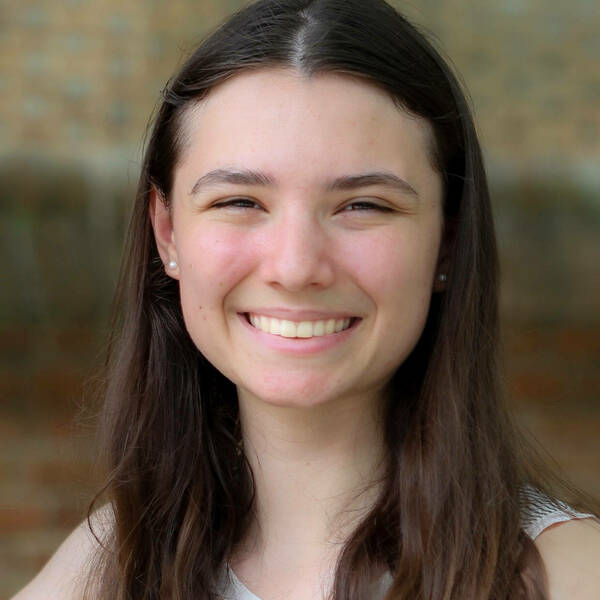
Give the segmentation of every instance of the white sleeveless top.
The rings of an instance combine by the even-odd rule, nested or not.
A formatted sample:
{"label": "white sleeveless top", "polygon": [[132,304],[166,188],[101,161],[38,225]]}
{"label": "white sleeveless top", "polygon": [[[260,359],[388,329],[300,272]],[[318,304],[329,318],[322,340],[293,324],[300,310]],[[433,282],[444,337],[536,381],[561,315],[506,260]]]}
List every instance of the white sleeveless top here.
{"label": "white sleeveless top", "polygon": [[[551,499],[531,487],[527,487],[522,490],[522,507],[521,520],[523,529],[531,539],[535,539],[541,532],[552,525],[572,519],[590,518],[598,518],[590,514],[575,511],[563,503]],[[261,600],[243,584],[228,565],[221,577],[219,588],[223,600]],[[374,600],[381,600],[391,585],[393,579],[391,573],[388,572],[381,578],[373,595]]]}

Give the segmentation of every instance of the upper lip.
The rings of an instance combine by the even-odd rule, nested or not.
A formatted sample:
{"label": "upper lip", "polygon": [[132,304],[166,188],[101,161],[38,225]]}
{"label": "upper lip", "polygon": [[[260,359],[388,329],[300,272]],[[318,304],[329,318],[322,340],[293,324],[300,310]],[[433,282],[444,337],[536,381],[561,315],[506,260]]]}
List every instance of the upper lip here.
{"label": "upper lip", "polygon": [[262,307],[244,310],[243,313],[249,313],[293,321],[311,321],[348,318],[357,317],[355,313],[344,311],[337,311],[306,309],[296,309],[281,307]]}

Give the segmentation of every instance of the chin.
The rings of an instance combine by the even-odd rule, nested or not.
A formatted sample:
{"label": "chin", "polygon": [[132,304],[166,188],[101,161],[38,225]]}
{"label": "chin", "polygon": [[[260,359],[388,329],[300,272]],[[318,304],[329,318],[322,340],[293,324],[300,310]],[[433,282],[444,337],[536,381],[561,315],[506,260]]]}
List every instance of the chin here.
{"label": "chin", "polygon": [[274,406],[292,408],[311,408],[326,404],[335,400],[339,395],[339,389],[336,394],[327,392],[322,385],[306,384],[301,386],[277,385],[272,387],[263,385],[254,387],[246,388],[238,386],[238,395],[240,398],[249,397],[255,401],[259,401]]}

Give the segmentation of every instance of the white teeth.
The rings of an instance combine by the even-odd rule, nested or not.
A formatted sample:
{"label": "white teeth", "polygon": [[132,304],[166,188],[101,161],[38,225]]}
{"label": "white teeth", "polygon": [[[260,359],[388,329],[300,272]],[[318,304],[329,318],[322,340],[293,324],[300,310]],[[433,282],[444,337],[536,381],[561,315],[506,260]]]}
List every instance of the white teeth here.
{"label": "white teeth", "polygon": [[304,321],[297,324],[297,328],[296,335],[297,337],[308,338],[314,336],[313,332],[314,328],[313,323],[306,321]]}
{"label": "white teeth", "polygon": [[280,320],[281,328],[280,335],[284,337],[296,337],[297,326],[293,321],[285,320]]}
{"label": "white teeth", "polygon": [[269,333],[279,335],[281,332],[281,324],[279,319],[275,318],[271,318],[270,320],[270,324]]}
{"label": "white teeth", "polygon": [[334,333],[335,329],[335,319],[330,319],[326,321],[325,326],[325,334],[328,335]]}
{"label": "white teeth", "polygon": [[337,333],[349,328],[351,322],[351,318],[295,322],[290,320],[274,318],[256,314],[250,312],[249,317],[250,323],[256,328],[264,332],[290,338],[309,338]]}
{"label": "white teeth", "polygon": [[265,316],[261,315],[260,318],[260,329],[264,331],[269,331],[270,326],[269,319]]}

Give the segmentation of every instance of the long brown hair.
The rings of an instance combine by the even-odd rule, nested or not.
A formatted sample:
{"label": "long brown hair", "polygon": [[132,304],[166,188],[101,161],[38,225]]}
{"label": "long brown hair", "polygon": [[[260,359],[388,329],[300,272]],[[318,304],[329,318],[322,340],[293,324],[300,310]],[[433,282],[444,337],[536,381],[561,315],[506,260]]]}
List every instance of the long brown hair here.
{"label": "long brown hair", "polygon": [[254,514],[253,474],[241,448],[237,400],[234,386],[204,358],[187,335],[181,313],[177,282],[166,276],[154,240],[147,208],[152,185],[169,205],[174,169],[183,146],[182,116],[186,108],[206,95],[218,83],[248,69],[288,66],[305,73],[336,72],[360,77],[387,91],[400,108],[428,120],[434,131],[433,165],[443,178],[446,230],[451,236],[447,290],[434,294],[426,326],[417,346],[391,380],[385,407],[386,478],[379,500],[344,545],[337,564],[333,595],[334,600],[369,600],[373,576],[388,569],[394,578],[387,600],[543,599],[546,588],[543,566],[533,542],[521,528],[524,484],[550,490],[537,474],[503,406],[499,380],[498,265],[490,201],[480,149],[468,104],[451,70],[419,31],[382,0],[261,0],[238,12],[198,47],[166,87],[147,146],[125,250],[105,382],[101,430],[108,475],[103,493],[112,507],[115,522],[95,573],[99,598],[126,600],[217,598],[217,581],[234,547],[243,539]]}

